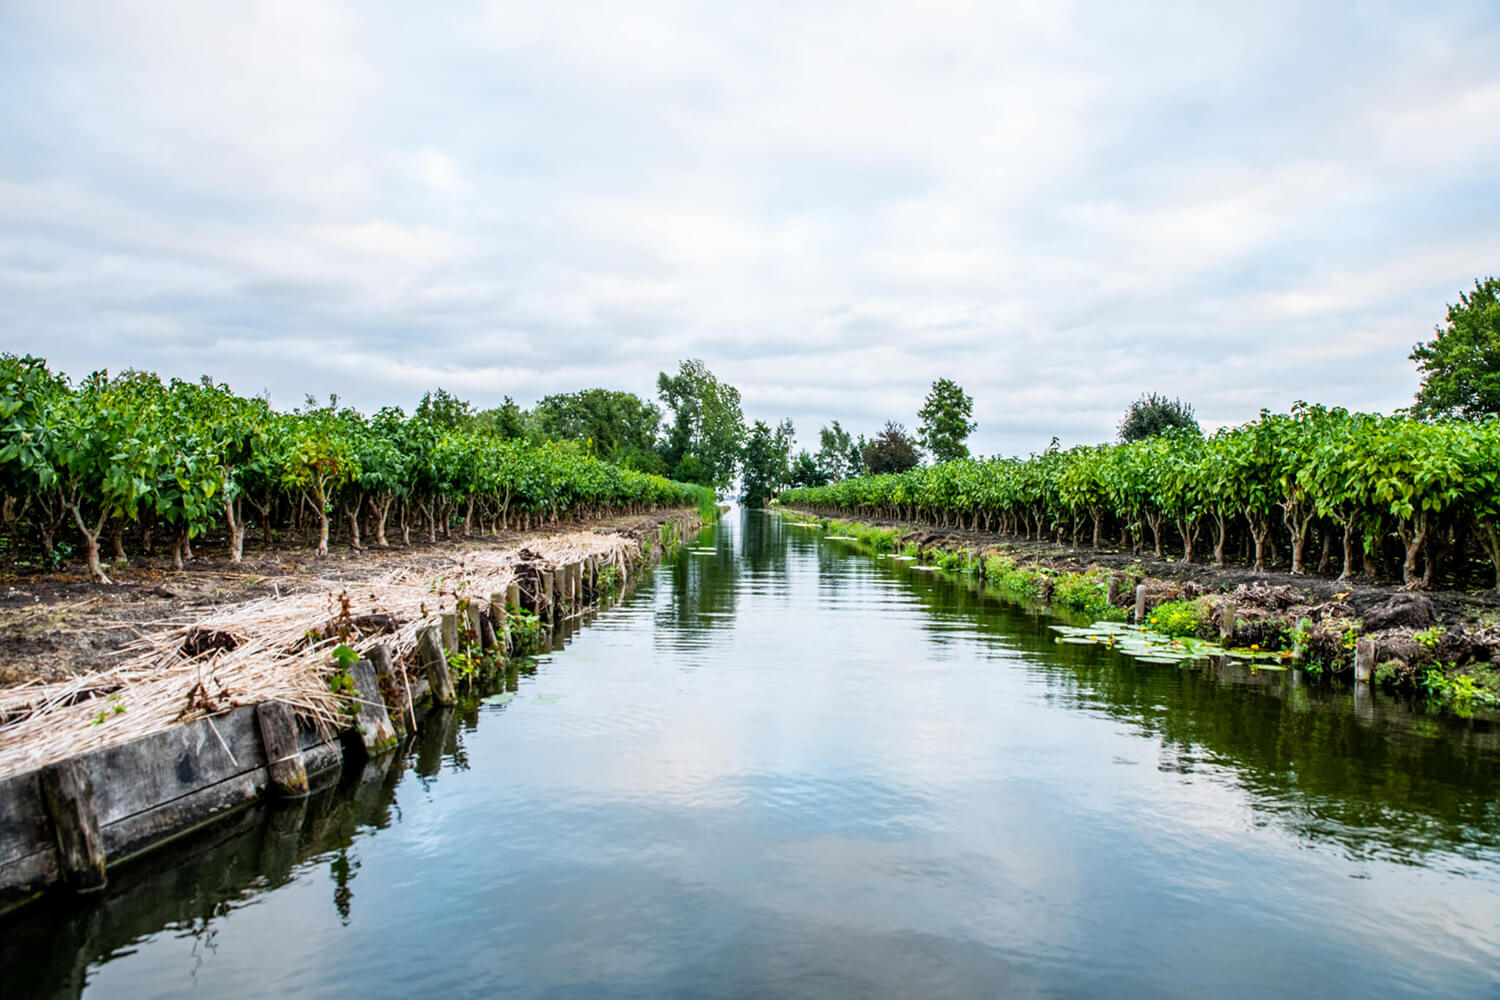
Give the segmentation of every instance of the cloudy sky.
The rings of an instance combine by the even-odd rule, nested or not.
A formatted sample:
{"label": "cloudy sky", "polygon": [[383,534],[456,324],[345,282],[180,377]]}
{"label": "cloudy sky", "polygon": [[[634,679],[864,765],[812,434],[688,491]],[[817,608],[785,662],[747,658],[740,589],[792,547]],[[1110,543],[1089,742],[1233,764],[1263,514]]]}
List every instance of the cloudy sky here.
{"label": "cloudy sky", "polygon": [[133,365],[188,378],[205,372],[284,407],[332,390],[363,408],[412,403],[436,384],[483,405],[600,385],[652,395],[656,373],[694,355],[741,389],[749,418],[794,418],[805,443],[831,417],[865,431],[892,417],[910,425],[930,381],[952,376],[974,395],[978,451],[1007,453],[1109,438],[1124,406],[1146,390],[1184,396],[1212,426],[1306,399],[1382,411],[1407,404],[1417,383],[1407,354],[1475,278],[1500,272],[1500,16],[1496,4],[1120,3],[557,3],[0,2],[0,348],[41,354],[72,375]]}

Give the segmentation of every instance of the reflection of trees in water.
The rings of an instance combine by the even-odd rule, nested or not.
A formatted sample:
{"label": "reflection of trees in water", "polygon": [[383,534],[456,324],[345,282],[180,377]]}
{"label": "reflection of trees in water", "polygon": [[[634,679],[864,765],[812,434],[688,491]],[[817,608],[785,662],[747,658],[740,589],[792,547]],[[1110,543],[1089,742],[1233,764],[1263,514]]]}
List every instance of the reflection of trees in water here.
{"label": "reflection of trees in water", "polygon": [[782,523],[779,515],[753,511],[743,511],[739,518],[740,552],[745,566],[754,574],[780,573],[785,571],[789,554],[788,533],[804,529],[788,529]]}
{"label": "reflection of trees in water", "polygon": [[969,618],[974,632],[999,632],[1009,647],[1037,654],[1050,684],[1073,710],[1100,711],[1131,724],[1136,733],[1160,743],[1159,769],[1190,775],[1206,766],[1229,769],[1257,812],[1306,839],[1335,842],[1353,855],[1410,858],[1436,851],[1500,851],[1500,730],[1491,719],[1462,720],[1423,712],[1420,706],[1382,696],[1356,698],[1348,689],[1336,691],[1288,671],[1258,671],[1223,667],[1211,661],[1177,667],[1136,663],[1110,651],[1055,643],[1048,621],[982,601],[963,585],[928,577],[911,579],[910,588],[936,617]]}
{"label": "reflection of trees in water", "polygon": [[722,627],[721,617],[732,615],[736,608],[739,571],[729,535],[724,527],[707,527],[687,548],[715,548],[715,554],[711,556],[682,552],[655,569],[657,588],[669,587],[670,600],[656,611],[653,619],[657,629],[654,640],[670,644],[681,635],[709,631]]}

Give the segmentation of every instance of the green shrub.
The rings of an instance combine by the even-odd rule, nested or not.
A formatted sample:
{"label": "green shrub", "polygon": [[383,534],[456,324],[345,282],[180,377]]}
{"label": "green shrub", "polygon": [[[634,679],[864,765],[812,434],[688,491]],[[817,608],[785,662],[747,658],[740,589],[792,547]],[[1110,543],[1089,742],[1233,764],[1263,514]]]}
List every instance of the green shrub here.
{"label": "green shrub", "polygon": [[1054,578],[1053,603],[1098,616],[1118,615],[1118,609],[1114,609],[1107,601],[1108,580],[1103,574],[1065,572]]}
{"label": "green shrub", "polygon": [[1181,600],[1163,603],[1147,615],[1146,625],[1153,631],[1176,637],[1193,637],[1197,635],[1205,620],[1202,607],[1197,600]]}
{"label": "green shrub", "polygon": [[992,556],[983,561],[986,580],[995,588],[1011,596],[1021,599],[1034,599],[1040,596],[1042,577],[1037,573],[1018,567],[1012,559]]}

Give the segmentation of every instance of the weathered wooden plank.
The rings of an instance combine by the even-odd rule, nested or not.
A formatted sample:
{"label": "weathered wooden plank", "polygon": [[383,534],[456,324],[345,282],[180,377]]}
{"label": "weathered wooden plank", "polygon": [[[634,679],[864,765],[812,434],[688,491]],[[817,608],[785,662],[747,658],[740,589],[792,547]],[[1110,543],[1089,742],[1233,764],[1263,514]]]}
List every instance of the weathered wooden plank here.
{"label": "weathered wooden plank", "polygon": [[355,688],[356,726],[363,747],[368,755],[373,756],[392,750],[397,745],[397,735],[380,692],[379,681],[373,665],[369,660],[360,659],[351,667]]}
{"label": "weathered wooden plank", "polygon": [[537,606],[537,612],[541,621],[548,623],[552,621],[556,610],[554,596],[554,574],[548,570],[541,570],[539,574],[540,588]]}
{"label": "weathered wooden plank", "polygon": [[456,701],[456,694],[448,667],[442,643],[437,629],[430,627],[419,632],[419,652],[425,668],[433,699],[440,705],[453,705]]}
{"label": "weathered wooden plank", "polygon": [[73,758],[43,767],[39,781],[44,805],[53,823],[62,877],[74,891],[87,892],[103,888],[106,883],[106,855],[94,801],[93,785],[87,767],[80,758]]}
{"label": "weathered wooden plank", "polygon": [[378,676],[383,677],[394,676],[394,661],[388,646],[383,643],[378,643],[370,648],[367,654],[370,661],[374,666]]}
{"label": "weathered wooden plank", "polygon": [[475,601],[470,601],[466,606],[467,624],[466,635],[471,641],[482,642],[482,616],[480,604]]}
{"label": "weathered wooden plank", "polygon": [[266,762],[255,706],[249,706],[215,717],[207,718],[84,755],[95,790],[95,803],[101,825],[108,825],[198,789],[253,770],[264,770]]}
{"label": "weathered wooden plank", "polygon": [[44,849],[0,863],[0,915],[31,900],[61,880],[61,876],[56,849],[49,844]]}
{"label": "weathered wooden plank", "polygon": [[457,651],[460,647],[459,640],[458,615],[454,612],[448,612],[441,615],[441,645],[443,650],[450,651]]}
{"label": "weathered wooden plank", "polygon": [[51,825],[42,803],[37,770],[0,779],[0,867],[36,853],[40,846],[51,842]]}
{"label": "weathered wooden plank", "polygon": [[308,778],[295,718],[290,707],[280,701],[266,701],[257,706],[257,720],[262,739],[270,786],[278,794],[289,797],[302,797],[309,793]]}
{"label": "weathered wooden plank", "polygon": [[110,864],[117,864],[194,832],[206,824],[226,817],[238,808],[247,805],[260,796],[270,785],[266,770],[262,768],[203,787],[102,828],[104,847]]}

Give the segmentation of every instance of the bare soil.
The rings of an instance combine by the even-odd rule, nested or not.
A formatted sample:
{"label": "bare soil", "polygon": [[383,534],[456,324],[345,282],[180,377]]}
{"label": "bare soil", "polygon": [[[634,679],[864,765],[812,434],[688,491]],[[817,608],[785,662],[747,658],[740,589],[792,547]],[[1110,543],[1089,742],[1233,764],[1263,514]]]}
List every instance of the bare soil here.
{"label": "bare soil", "polygon": [[444,540],[359,550],[335,546],[326,557],[318,557],[312,548],[284,547],[263,551],[248,541],[243,563],[233,565],[211,541],[199,547],[201,554],[179,571],[171,568],[169,559],[133,559],[130,565],[110,567],[111,585],[91,584],[84,570],[0,575],[0,686],[11,686],[33,680],[54,681],[114,666],[121,649],[143,632],[196,619],[224,605],[336,583],[356,582],[397,569],[427,565],[446,565],[465,550],[515,547],[552,535],[588,529],[640,539],[679,511],[662,511],[583,522],[564,522],[529,532],[515,531]]}

